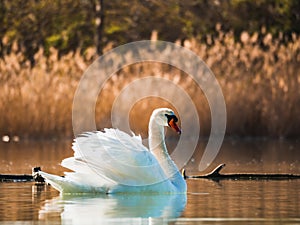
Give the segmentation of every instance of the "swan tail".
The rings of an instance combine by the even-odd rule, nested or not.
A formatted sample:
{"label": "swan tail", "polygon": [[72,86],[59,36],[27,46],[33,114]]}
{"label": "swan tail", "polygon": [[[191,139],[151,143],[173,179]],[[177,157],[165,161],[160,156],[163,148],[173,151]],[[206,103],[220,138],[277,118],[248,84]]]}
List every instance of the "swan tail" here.
{"label": "swan tail", "polygon": [[[86,192],[92,193],[90,192],[99,193],[107,193],[107,189],[103,186],[87,185],[87,183],[82,183],[80,177],[84,177],[79,175],[81,174],[70,173],[66,173],[66,177],[62,177],[44,172],[43,171],[39,171],[40,175],[45,178],[45,181],[57,190],[62,193],[88,193]],[[72,179],[69,178],[76,178],[76,180]]]}
{"label": "swan tail", "polygon": [[45,179],[45,182],[49,184],[59,191],[61,192],[63,190],[64,182],[65,184],[64,179],[65,178],[55,175],[51,174],[41,171],[37,172]]}

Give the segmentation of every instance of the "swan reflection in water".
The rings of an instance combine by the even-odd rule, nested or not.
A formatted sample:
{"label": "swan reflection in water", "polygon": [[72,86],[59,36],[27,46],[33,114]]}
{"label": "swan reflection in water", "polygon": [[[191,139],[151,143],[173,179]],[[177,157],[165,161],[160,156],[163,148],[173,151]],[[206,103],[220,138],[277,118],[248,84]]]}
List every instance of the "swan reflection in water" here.
{"label": "swan reflection in water", "polygon": [[156,220],[161,224],[171,219],[174,219],[180,216],[186,205],[186,194],[176,194],[154,195],[140,194],[136,195],[126,194],[122,195],[62,195],[56,198],[46,201],[46,202],[39,212],[39,219],[44,220],[51,220],[59,218],[63,222],[69,222],[73,224],[85,224],[90,222],[100,224],[122,223],[127,224],[153,224]]}

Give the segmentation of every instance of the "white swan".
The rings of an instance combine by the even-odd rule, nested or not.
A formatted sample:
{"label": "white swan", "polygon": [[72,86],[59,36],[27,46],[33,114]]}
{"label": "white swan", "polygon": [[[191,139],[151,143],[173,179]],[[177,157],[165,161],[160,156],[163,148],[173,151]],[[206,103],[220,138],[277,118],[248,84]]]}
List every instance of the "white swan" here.
{"label": "white swan", "polygon": [[73,144],[74,156],[63,160],[61,165],[75,172],[66,172],[64,177],[57,176],[40,171],[40,175],[44,177],[53,187],[63,193],[84,193],[88,192],[103,193],[107,194],[112,193],[147,192],[156,193],[185,193],[187,188],[185,181],[175,164],[170,157],[166,148],[165,139],[164,126],[170,126],[180,134],[181,132],[176,123],[178,119],[172,110],[167,108],[161,108],[154,110],[150,118],[149,127],[149,151],[143,144],[140,136],[131,136],[117,129],[104,129],[104,132],[92,132],[86,133],[76,138]]}

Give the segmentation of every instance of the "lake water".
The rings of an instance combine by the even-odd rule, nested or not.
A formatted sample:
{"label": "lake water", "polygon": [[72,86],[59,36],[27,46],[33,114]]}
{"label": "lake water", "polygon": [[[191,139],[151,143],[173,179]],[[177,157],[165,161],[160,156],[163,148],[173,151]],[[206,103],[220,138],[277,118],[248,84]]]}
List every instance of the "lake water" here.
{"label": "lake water", "polygon": [[[113,196],[101,195],[84,195],[62,196],[49,185],[38,186],[32,182],[14,183],[0,183],[0,224],[11,224],[17,222],[24,224],[40,223],[59,224],[85,224],[89,223],[98,224],[242,224],[300,224],[300,180],[225,180],[215,181],[204,179],[187,179],[188,191],[187,195],[117,195]],[[220,163],[226,163],[226,167],[220,173],[287,173],[300,174],[300,141],[255,140],[251,139],[245,140],[227,139],[224,143],[217,157],[212,164],[204,173],[211,170]],[[48,142],[34,142],[0,143],[1,174],[30,174],[33,166],[41,166],[44,171],[61,175],[65,169],[59,166],[61,160],[72,155],[71,141]],[[205,142],[199,144],[199,149],[186,167],[188,175],[201,174],[197,170]]]}

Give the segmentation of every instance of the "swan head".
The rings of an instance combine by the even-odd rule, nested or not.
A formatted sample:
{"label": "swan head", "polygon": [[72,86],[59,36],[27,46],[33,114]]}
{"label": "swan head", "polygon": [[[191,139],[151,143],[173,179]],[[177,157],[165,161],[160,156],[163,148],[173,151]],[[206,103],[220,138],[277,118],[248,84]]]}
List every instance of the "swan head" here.
{"label": "swan head", "polygon": [[158,124],[162,126],[168,126],[172,128],[179,134],[181,134],[181,129],[177,126],[178,119],[173,111],[174,110],[172,110],[168,108],[160,108],[154,110],[151,117],[151,120],[153,120]]}

